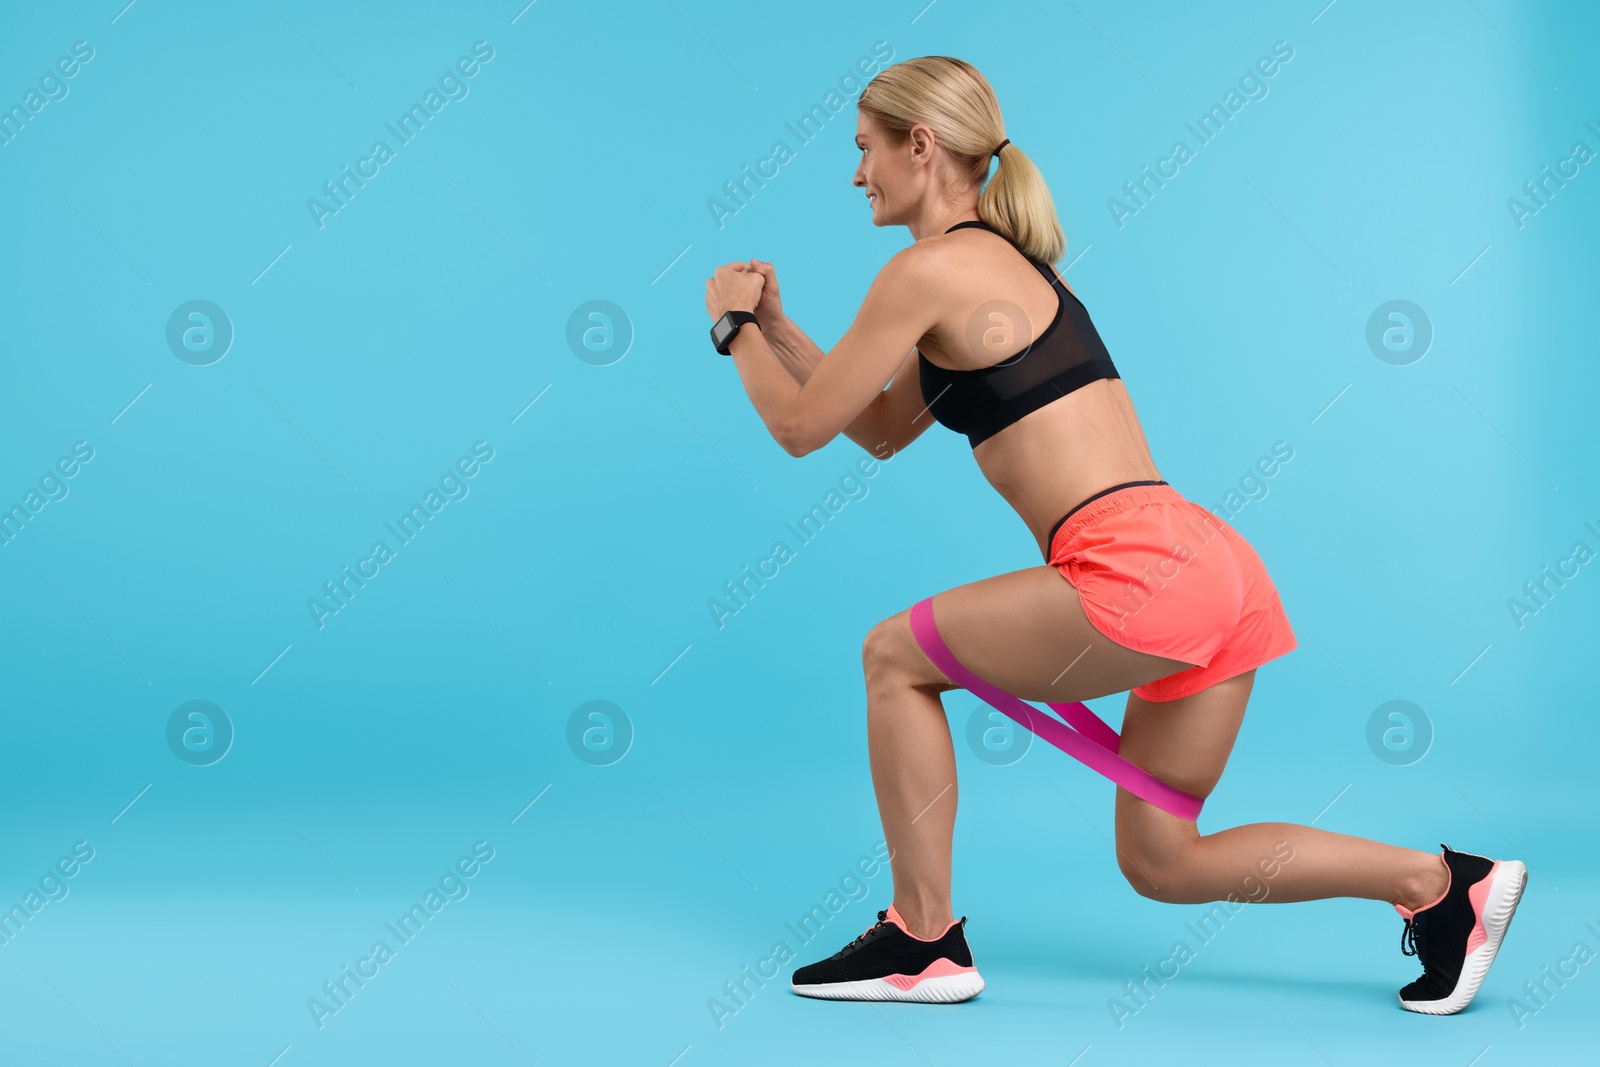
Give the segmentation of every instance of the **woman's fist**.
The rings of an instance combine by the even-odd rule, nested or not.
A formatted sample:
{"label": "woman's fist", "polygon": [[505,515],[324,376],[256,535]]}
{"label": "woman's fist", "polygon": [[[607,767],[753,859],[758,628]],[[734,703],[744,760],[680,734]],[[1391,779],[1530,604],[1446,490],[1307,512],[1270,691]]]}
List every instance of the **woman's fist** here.
{"label": "woman's fist", "polygon": [[708,313],[713,321],[721,318],[724,313],[734,310],[754,312],[761,302],[766,280],[762,274],[754,270],[746,262],[734,262],[716,268],[706,287],[706,305]]}
{"label": "woman's fist", "polygon": [[784,315],[774,266],[769,262],[750,259],[750,266],[763,277],[764,282],[757,311],[758,321],[765,332],[770,325],[783,319]]}

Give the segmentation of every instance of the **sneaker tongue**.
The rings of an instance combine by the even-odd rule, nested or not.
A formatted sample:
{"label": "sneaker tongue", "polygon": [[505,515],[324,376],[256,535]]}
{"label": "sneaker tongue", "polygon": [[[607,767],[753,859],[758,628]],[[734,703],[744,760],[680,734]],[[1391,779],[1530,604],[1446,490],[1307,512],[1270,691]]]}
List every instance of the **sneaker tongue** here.
{"label": "sneaker tongue", "polygon": [[885,921],[892,922],[901,928],[903,932],[909,933],[909,928],[906,922],[891,902],[886,912]]}

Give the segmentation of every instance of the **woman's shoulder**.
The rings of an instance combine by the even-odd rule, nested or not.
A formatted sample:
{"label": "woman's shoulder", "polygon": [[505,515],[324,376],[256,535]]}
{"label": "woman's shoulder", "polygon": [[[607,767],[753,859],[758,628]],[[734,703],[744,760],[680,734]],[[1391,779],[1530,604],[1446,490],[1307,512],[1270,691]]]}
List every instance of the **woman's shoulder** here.
{"label": "woman's shoulder", "polygon": [[924,296],[937,285],[948,282],[953,250],[937,247],[923,247],[934,238],[925,238],[910,245],[891,256],[880,269],[873,283],[874,287],[881,287],[917,296]]}

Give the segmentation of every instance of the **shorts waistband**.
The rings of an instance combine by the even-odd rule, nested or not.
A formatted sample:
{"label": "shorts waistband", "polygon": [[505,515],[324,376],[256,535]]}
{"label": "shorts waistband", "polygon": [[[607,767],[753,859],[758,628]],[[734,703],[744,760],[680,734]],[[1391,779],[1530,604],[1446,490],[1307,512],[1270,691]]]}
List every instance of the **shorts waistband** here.
{"label": "shorts waistband", "polygon": [[1159,501],[1182,500],[1181,495],[1164,480],[1146,480],[1123,483],[1109,487],[1090,496],[1067,512],[1052,528],[1048,543],[1053,557],[1056,544],[1062,535],[1069,537],[1088,524],[1107,515],[1114,514],[1132,507]]}

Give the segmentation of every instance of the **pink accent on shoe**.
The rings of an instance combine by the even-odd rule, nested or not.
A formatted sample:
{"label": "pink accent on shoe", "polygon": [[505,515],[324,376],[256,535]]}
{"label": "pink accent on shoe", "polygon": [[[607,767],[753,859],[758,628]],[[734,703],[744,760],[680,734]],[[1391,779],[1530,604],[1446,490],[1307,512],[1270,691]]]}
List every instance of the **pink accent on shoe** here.
{"label": "pink accent on shoe", "polygon": [[954,920],[934,938],[919,938],[911,933],[906,922],[892,902],[887,910],[886,920],[895,923],[908,935],[919,941],[936,941],[943,937],[951,928],[957,924],[958,920]]}
{"label": "pink accent on shoe", "polygon": [[910,976],[898,974],[885,976],[883,980],[903,991],[908,990],[925,979],[964,973],[975,972],[976,967],[963,967],[946,958],[940,958],[932,963],[916,976]]}
{"label": "pink accent on shoe", "polygon": [[1485,943],[1487,938],[1484,921],[1487,899],[1492,881],[1500,865],[1498,861],[1492,866],[1488,875],[1470,887],[1468,895],[1475,914],[1475,921],[1466,946],[1466,952],[1469,956],[1473,951]]}
{"label": "pink accent on shoe", "polygon": [[1398,912],[1405,920],[1410,920],[1419,912],[1438,904],[1447,896],[1453,880],[1453,873],[1441,852],[1440,858],[1445,867],[1447,874],[1447,882],[1445,890],[1433,901],[1414,910],[1409,910],[1398,904],[1393,905]]}

